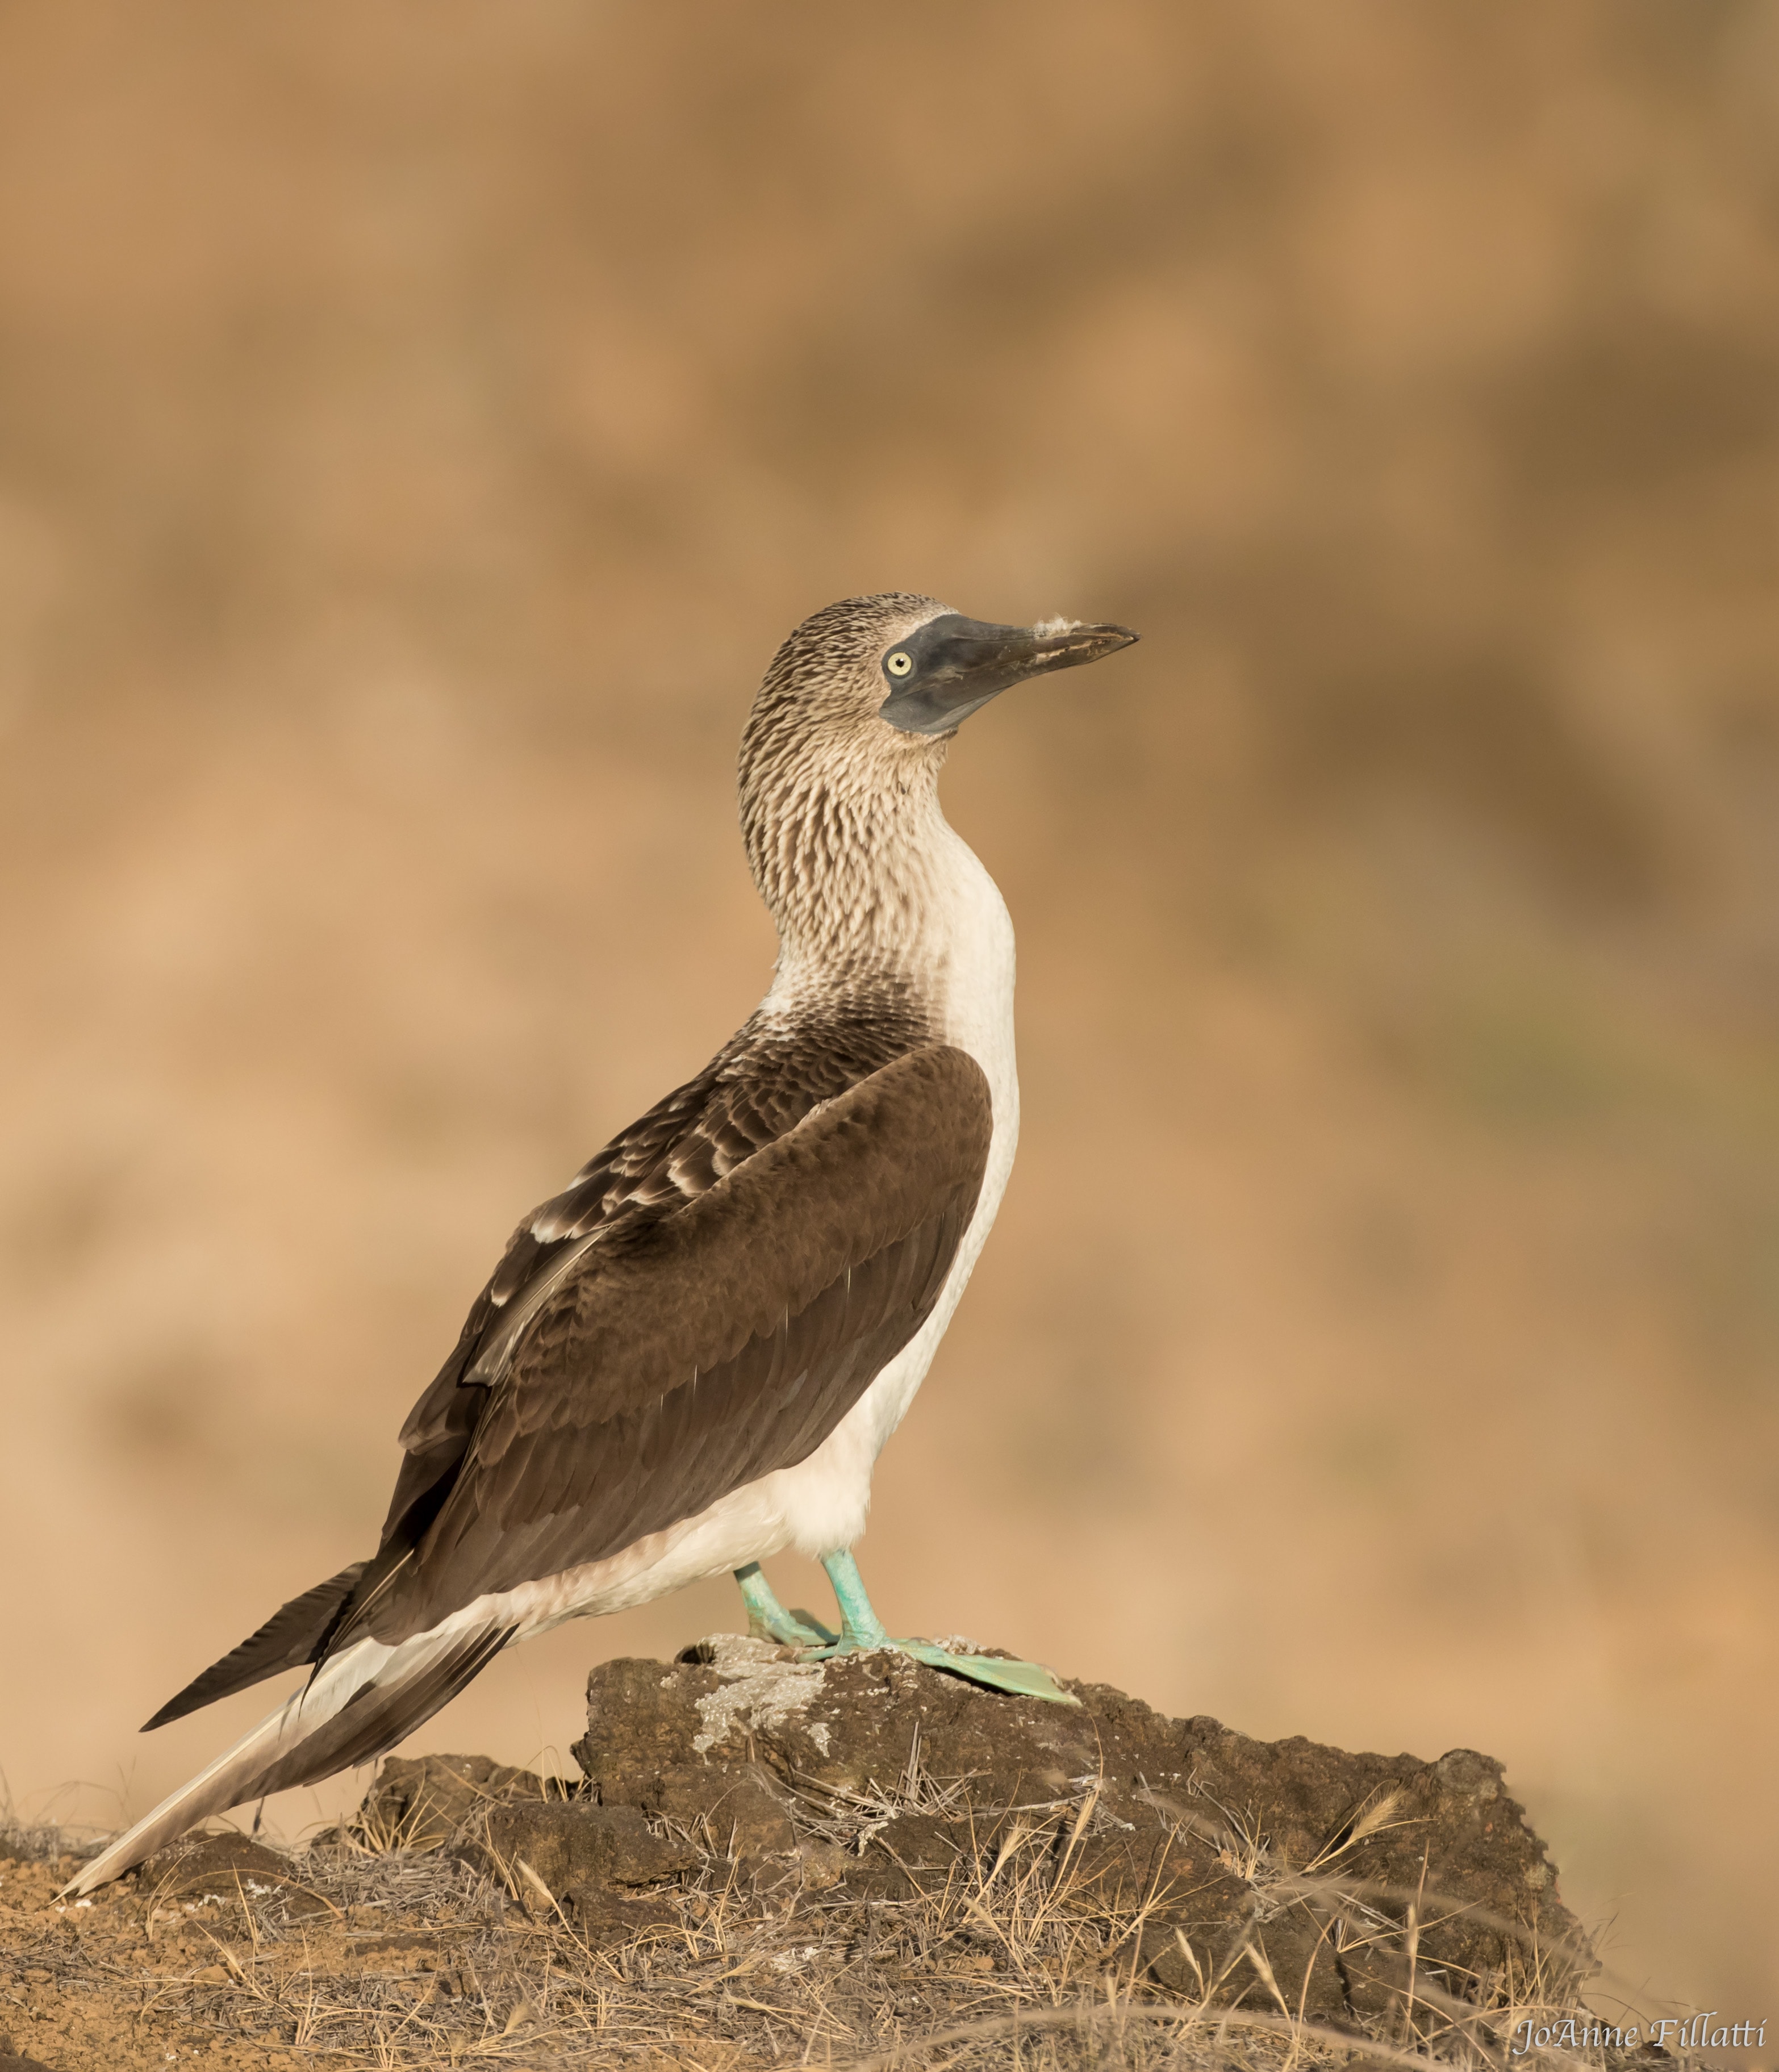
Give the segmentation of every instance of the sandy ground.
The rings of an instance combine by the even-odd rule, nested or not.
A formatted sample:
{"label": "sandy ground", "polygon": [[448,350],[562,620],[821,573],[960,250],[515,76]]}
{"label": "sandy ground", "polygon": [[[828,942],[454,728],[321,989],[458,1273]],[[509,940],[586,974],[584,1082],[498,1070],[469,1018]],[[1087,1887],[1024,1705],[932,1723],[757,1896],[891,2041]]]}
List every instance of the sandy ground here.
{"label": "sandy ground", "polygon": [[[893,1627],[972,1633],[1262,1736],[1500,1756],[1631,1995],[1758,2017],[1773,1986],[1775,1366],[1779,1366],[1779,705],[1773,693],[1778,45],[1760,6],[1212,4],[774,10],[381,1],[346,13],[71,4],[0,15],[0,1270],[7,1322],[0,1768],[21,1811],[108,1823],[142,1810],[259,1712],[252,1696],[139,1741],[137,1722],[288,1596],[368,1548],[394,1469],[393,1435],[513,1222],[725,1035],[763,989],[772,949],[734,836],[732,748],[753,680],[783,631],[828,598],[894,585],[1009,619],[1062,610],[1138,625],[1141,648],[972,721],[947,775],[948,810],[1002,883],[1020,931],[1024,1145],[1002,1220],[918,1408],[883,1461],[864,1565]],[[561,1766],[589,1663],[736,1622],[717,1583],[505,1658],[416,1741]],[[287,1835],[358,1795],[347,1781],[267,1809]],[[816,1603],[819,1577],[783,1563],[783,1594]]]}

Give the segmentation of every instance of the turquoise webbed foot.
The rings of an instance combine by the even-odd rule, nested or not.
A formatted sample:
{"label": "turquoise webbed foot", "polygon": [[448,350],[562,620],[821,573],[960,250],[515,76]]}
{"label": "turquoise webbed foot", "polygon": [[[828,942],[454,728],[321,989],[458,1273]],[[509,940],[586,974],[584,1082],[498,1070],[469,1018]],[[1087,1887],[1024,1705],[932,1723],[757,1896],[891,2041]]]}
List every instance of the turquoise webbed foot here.
{"label": "turquoise webbed foot", "polygon": [[750,1633],[755,1637],[803,1649],[818,1648],[835,1642],[839,1637],[801,1610],[788,1610],[780,1603],[758,1563],[752,1563],[734,1572],[748,1613]]}
{"label": "turquoise webbed foot", "polygon": [[964,1653],[952,1653],[927,1641],[893,1638],[882,1643],[935,1667],[1006,1692],[1077,1706],[1082,1702],[1063,1688],[1048,1668],[1037,1663]]}
{"label": "turquoise webbed foot", "polygon": [[848,1549],[826,1556],[824,1562],[841,1613],[841,1632],[832,1635],[805,1615],[785,1612],[755,1564],[736,1573],[749,1610],[750,1632],[797,1647],[806,1661],[827,1660],[854,1652],[889,1648],[939,1670],[1008,1693],[1070,1704],[1080,1704],[1042,1664],[965,1653],[954,1653],[924,1639],[891,1638],[877,1616]]}

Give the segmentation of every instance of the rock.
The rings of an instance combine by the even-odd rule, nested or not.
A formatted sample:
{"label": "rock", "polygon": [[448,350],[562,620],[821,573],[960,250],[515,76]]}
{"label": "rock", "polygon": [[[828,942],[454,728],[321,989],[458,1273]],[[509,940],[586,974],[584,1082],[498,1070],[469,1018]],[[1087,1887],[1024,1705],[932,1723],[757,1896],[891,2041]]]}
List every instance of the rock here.
{"label": "rock", "polygon": [[239,1833],[227,1832],[186,1838],[147,1858],[140,1868],[141,1889],[162,1901],[212,1897],[230,1902],[272,1887],[297,1888],[301,1882],[287,1858]]}
{"label": "rock", "polygon": [[570,1751],[594,1787],[608,1785],[622,1803],[641,1803],[624,1794],[631,1778],[645,1786],[665,1770],[685,1763],[701,1726],[696,1700],[721,1681],[712,1672],[688,1688],[677,1673],[683,1665],[632,1659],[606,1663],[594,1671],[589,1684],[590,1725],[587,1737]]}
{"label": "rock", "polygon": [[1592,1964],[1539,1841],[1503,1786],[1501,1765],[1467,1749],[1429,1763],[1407,1755],[1350,1754],[1298,1737],[1268,1745],[1204,1717],[1172,1720],[1109,1687],[1074,1684],[1079,1709],[997,1694],[887,1651],[810,1666],[761,1641],[719,1635],[668,1663],[631,1660],[601,1664],[589,1679],[589,1734],[573,1750],[602,1808],[661,1818],[760,1877],[798,1877],[834,1897],[894,1901],[990,1873],[1002,1848],[1042,1841],[1055,1904],[1126,1932],[1150,1981],[1172,1992],[1350,2021],[1398,2003],[1407,1972],[1471,2000],[1536,1947],[1547,1968],[1583,1975]]}
{"label": "rock", "polygon": [[[1078,1708],[1005,1696],[885,1651],[811,1666],[760,1640],[719,1635],[669,1663],[632,1660],[603,1663],[589,1678],[589,1733],[573,1749],[585,1782],[578,1788],[460,1756],[386,1763],[360,1818],[366,1829],[412,1846],[442,1847],[496,1877],[534,1914],[559,1909],[586,1940],[603,1945],[679,1921],[672,1883],[716,1861],[718,1885],[768,1898],[784,1886],[821,1893],[824,1918],[869,1922],[876,1906],[947,1892],[983,1894],[1001,1874],[1111,1968],[1165,1993],[1352,2024],[1404,2009],[1407,1986],[1484,2006],[1506,1975],[1540,1969],[1550,1995],[1571,1995],[1592,1966],[1544,1852],[1490,1758],[1457,1749],[1437,1760],[1349,1753],[1298,1737],[1269,1745],[1203,1717],[1172,1720],[1109,1687],[1075,1684]],[[992,1963],[999,1931],[984,1914],[983,1941]]]}
{"label": "rock", "polygon": [[805,1889],[816,1892],[828,1891],[844,1882],[855,1863],[845,1852],[828,1842],[813,1839],[800,1840],[796,1845],[801,1881]]}
{"label": "rock", "polygon": [[656,1835],[641,1811],[634,1807],[558,1800],[515,1804],[489,1810],[474,1832],[454,1844],[454,1852],[501,1877],[520,1898],[565,1904],[577,1915],[608,1910],[607,1902],[621,1890],[659,1884],[695,1866],[700,1854],[692,1846]]}
{"label": "rock", "polygon": [[797,1849],[797,1837],[785,1797],[770,1772],[758,1763],[717,1762],[673,1768],[659,1774],[657,1788],[643,1794],[642,1803],[690,1830],[701,1827],[714,1855],[735,1861],[750,1876],[769,1872],[775,1864],[787,1864]]}
{"label": "rock", "polygon": [[502,1766],[481,1756],[429,1755],[416,1759],[386,1758],[358,1816],[358,1825],[374,1845],[425,1852],[444,1848],[466,1830],[479,1813],[517,1799],[541,1799],[548,1787],[535,1774]]}
{"label": "rock", "polygon": [[654,1830],[643,1810],[628,1803],[602,1806],[594,1794],[478,1757],[431,1756],[385,1761],[357,1819],[360,1832],[384,1845],[445,1852],[492,1876],[533,1914],[560,1908],[583,1935],[598,1943],[624,1939],[643,1927],[670,1924],[672,1910],[635,1896],[636,1889],[660,1885],[694,1866],[701,1852],[689,1844]]}
{"label": "rock", "polygon": [[722,1668],[713,1666],[714,1643],[702,1643],[673,1665],[632,1659],[601,1664],[589,1680],[589,1734],[571,1749],[602,1805],[632,1807],[688,1829],[701,1828],[714,1855],[735,1861],[751,1879],[795,1870],[798,1840],[782,1786],[748,1753],[750,1724],[783,1725],[820,1692],[822,1671],[791,1662],[781,1650],[753,1642],[738,1642],[742,1653],[725,1653]]}
{"label": "rock", "polygon": [[695,1866],[699,1852],[652,1832],[644,1815],[635,1808],[559,1801],[499,1808],[487,1815],[479,1835],[454,1844],[453,1852],[497,1876],[533,1916],[559,1910],[587,1943],[599,1946],[627,1941],[644,1928],[676,1926],[678,1916],[670,1904],[638,1896],[637,1889],[660,1884]]}

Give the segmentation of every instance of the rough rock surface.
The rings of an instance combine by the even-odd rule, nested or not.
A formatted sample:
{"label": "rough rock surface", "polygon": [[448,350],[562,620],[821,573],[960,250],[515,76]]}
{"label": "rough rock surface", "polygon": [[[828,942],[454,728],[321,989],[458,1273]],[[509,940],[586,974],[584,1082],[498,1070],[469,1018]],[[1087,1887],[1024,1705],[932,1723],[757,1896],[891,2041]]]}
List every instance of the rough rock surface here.
{"label": "rough rock surface", "polygon": [[640,1811],[630,1805],[602,1806],[584,1790],[569,1798],[560,1783],[479,1757],[432,1756],[386,1762],[359,1818],[367,1836],[419,1851],[438,1848],[499,1878],[528,1908],[561,1908],[582,1934],[598,1943],[619,1941],[642,1929],[669,1925],[672,1910],[633,1897],[636,1887],[659,1887],[694,1866],[698,1852],[656,1832]]}
{"label": "rough rock surface", "polygon": [[417,1760],[392,1758],[384,1762],[360,1817],[372,1840],[399,1838],[403,1847],[419,1850],[442,1848],[454,1841],[491,1807],[503,1806],[516,1799],[544,1800],[548,1787],[534,1773],[501,1766],[482,1756],[433,1755]]}
{"label": "rough rock surface", "polygon": [[388,1764],[367,1811],[384,1821],[431,1823],[423,1832],[501,1876],[527,1905],[556,1905],[602,1938],[648,1920],[650,1898],[701,1854],[728,1859],[756,1889],[820,1893],[825,1905],[897,1906],[960,1877],[976,1890],[1017,1844],[1041,1840],[1049,1902],[1123,1938],[1133,1971],[1161,1991],[1345,2021],[1386,2012],[1409,1991],[1482,2005],[1534,1966],[1586,1970],[1588,1959],[1541,1843],[1503,1788],[1499,1763],[1462,1749],[1435,1761],[1346,1753],[1301,1739],[1259,1743],[1206,1717],[1172,1720],[1109,1687],[1074,1684],[1078,1708],[1006,1696],[884,1651],[811,1667],[765,1642],[720,1635],[666,1663],[631,1659],[604,1663],[590,1675],[589,1733],[573,1749],[585,1784],[553,1799],[541,1781],[460,1758]]}
{"label": "rough rock surface", "polygon": [[[164,1903],[207,1897],[224,1900],[276,1889],[286,1890],[294,1913],[306,1912],[302,1888],[289,1857],[233,1832],[185,1837],[146,1859],[140,1871],[142,1889]],[[314,1901],[318,1910],[326,1902]]]}

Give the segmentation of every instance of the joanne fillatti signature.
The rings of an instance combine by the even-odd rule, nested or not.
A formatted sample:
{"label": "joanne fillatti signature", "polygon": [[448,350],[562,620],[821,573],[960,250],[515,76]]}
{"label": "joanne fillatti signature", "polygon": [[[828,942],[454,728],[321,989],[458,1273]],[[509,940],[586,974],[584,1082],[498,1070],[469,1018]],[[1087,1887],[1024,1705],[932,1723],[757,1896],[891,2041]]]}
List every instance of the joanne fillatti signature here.
{"label": "joanne fillatti signature", "polygon": [[1680,2049],[1752,2049],[1765,2046],[1765,2019],[1711,2025],[1720,2010],[1714,2009],[1681,2019],[1664,2019],[1639,2025],[1613,2025],[1585,2014],[1541,2024],[1529,2017],[1515,2026],[1508,2055],[1515,2059],[1547,2047],[1579,2049],[1589,2047],[1635,2048],[1641,2044]]}

